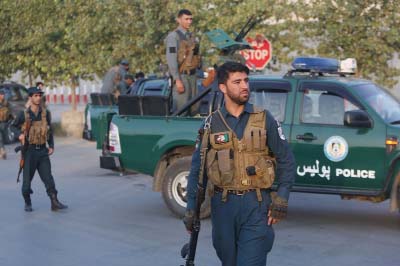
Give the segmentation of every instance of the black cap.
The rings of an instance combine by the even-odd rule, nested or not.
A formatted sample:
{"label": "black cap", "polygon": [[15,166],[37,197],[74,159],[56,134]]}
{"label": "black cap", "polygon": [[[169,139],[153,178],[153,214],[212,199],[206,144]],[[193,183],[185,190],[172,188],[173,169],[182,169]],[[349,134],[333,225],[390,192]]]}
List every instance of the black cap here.
{"label": "black cap", "polygon": [[124,79],[129,79],[134,80],[134,76],[131,74],[125,74],[124,77]]}
{"label": "black cap", "polygon": [[38,93],[43,94],[43,91],[37,87],[31,87],[28,89],[28,93],[30,97],[31,96]]}
{"label": "black cap", "polygon": [[129,61],[126,59],[122,59],[120,63],[122,65],[130,66],[129,65]]}

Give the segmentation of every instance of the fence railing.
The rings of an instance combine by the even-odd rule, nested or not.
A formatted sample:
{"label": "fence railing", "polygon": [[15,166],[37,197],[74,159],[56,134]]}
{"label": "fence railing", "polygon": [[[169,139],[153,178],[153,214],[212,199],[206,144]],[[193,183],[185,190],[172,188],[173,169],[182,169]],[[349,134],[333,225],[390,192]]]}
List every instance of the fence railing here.
{"label": "fence railing", "polygon": [[[49,104],[72,104],[72,91],[71,87],[63,86],[53,88],[47,87],[46,86],[45,91],[46,102]],[[75,93],[75,99],[77,104],[87,104],[89,100],[91,93],[99,92],[100,87],[93,85],[85,85],[76,88]]]}

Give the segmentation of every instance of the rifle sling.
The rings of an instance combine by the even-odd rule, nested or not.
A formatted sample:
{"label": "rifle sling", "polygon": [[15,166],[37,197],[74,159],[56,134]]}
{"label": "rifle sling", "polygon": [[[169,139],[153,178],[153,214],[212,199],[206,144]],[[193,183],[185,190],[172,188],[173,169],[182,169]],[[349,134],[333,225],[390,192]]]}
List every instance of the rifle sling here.
{"label": "rifle sling", "polygon": [[199,186],[203,186],[203,179],[205,166],[206,156],[207,151],[209,144],[209,138],[210,130],[211,129],[208,128],[204,129],[204,133],[202,139],[200,150],[200,161],[201,159],[198,181]]}

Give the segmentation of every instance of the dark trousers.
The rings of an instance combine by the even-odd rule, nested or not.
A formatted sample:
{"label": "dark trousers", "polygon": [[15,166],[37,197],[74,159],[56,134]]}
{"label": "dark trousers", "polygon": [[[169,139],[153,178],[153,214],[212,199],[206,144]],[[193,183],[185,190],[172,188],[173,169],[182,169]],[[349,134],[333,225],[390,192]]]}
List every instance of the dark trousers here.
{"label": "dark trousers", "polygon": [[4,141],[3,137],[6,132],[5,133],[6,126],[6,122],[0,122],[0,148],[4,148]]}
{"label": "dark trousers", "polygon": [[266,266],[267,253],[272,249],[274,238],[274,231],[272,227],[267,225],[267,219],[268,207],[271,201],[269,192],[262,190],[262,202],[257,202],[257,197],[255,192],[250,192],[240,196],[232,194],[228,194],[226,203],[221,201],[222,193],[216,192],[211,200],[212,222],[212,233],[213,245],[219,258],[224,266]]}
{"label": "dark trousers", "polygon": [[30,146],[26,154],[25,158],[25,162],[23,170],[23,175],[22,194],[24,198],[28,196],[32,193],[31,186],[31,182],[37,169],[41,179],[45,186],[48,195],[55,194],[57,193],[55,186],[54,178],[51,173],[51,165],[48,153],[48,149],[44,147],[38,149]]}

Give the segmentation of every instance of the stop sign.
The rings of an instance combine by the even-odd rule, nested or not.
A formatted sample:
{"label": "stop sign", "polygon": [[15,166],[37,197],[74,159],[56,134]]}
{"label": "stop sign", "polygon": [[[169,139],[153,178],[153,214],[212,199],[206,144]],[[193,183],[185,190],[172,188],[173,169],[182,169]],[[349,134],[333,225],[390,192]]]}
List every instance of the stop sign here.
{"label": "stop sign", "polygon": [[246,64],[250,69],[263,70],[271,59],[272,50],[272,46],[270,42],[261,34],[257,34],[255,38],[247,37],[246,40],[250,45],[253,49],[239,51],[246,60]]}

